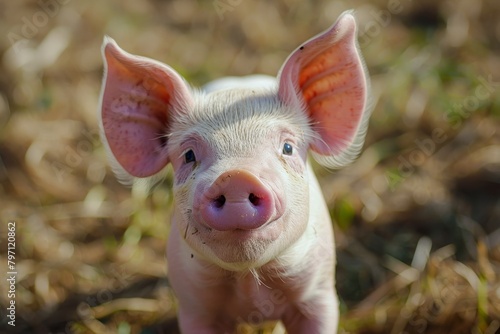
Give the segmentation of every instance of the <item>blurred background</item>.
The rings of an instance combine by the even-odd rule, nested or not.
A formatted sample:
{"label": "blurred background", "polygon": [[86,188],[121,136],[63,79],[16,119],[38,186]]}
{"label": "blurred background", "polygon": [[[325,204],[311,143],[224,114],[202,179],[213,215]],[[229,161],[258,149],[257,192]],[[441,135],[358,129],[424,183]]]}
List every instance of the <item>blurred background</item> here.
{"label": "blurred background", "polygon": [[[0,1],[0,199],[0,272],[7,272],[9,228],[15,224],[15,327],[8,325],[9,282],[2,278],[0,297],[0,333],[177,333],[175,298],[169,286],[164,256],[172,204],[171,177],[150,192],[140,186],[124,187],[115,180],[98,137],[97,109],[103,66],[99,47],[105,34],[114,38],[124,50],[168,63],[196,86],[221,76],[260,73],[275,75],[288,54],[305,40],[329,27],[344,10],[355,8],[359,26],[359,43],[371,76],[374,108],[363,153],[355,163],[337,172],[315,166],[335,224],[338,256],[337,276],[342,315],[340,333],[500,333],[500,2],[493,0],[415,1],[407,0],[343,1],[259,0],[87,1],[67,0]],[[259,329],[241,326],[240,333],[279,333],[275,324],[266,324]]]}

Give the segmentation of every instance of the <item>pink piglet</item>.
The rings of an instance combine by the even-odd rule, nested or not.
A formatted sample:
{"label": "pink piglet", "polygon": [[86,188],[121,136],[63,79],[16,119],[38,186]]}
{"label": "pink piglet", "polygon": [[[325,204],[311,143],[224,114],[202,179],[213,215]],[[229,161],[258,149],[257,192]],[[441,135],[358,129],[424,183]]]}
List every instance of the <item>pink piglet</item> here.
{"label": "pink piglet", "polygon": [[329,168],[338,168],[350,163],[360,152],[367,128],[370,111],[368,75],[357,45],[355,20],[351,12],[344,12],[332,27],[302,44],[286,60],[276,78],[261,76],[220,79],[208,84],[203,90],[192,89],[178,73],[168,66],[150,59],[125,53],[111,38],[105,38],[103,48],[105,71],[101,94],[100,121],[101,135],[118,178],[144,178],[160,175],[169,162],[174,170],[173,192],[175,200],[167,251],[169,280],[179,300],[179,325],[182,333],[234,333],[239,323],[259,325],[268,320],[281,320],[288,333],[337,333],[339,309],[335,285],[335,249],[331,219],[317,180],[308,161],[309,151],[318,163]]}

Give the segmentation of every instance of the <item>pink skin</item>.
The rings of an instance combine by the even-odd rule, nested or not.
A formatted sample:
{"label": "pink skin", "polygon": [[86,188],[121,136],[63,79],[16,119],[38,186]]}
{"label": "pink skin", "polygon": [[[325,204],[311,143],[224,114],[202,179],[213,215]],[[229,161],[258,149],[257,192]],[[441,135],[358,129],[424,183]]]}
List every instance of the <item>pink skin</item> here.
{"label": "pink skin", "polygon": [[102,137],[119,178],[161,176],[162,170],[169,162],[173,167],[175,204],[167,252],[170,282],[179,300],[179,322],[182,333],[233,333],[240,322],[259,325],[268,320],[281,320],[289,333],[336,333],[338,323],[338,303],[334,285],[335,250],[331,220],[317,181],[307,161],[308,151],[325,167],[338,167],[352,161],[360,150],[369,116],[367,75],[357,48],[355,20],[350,13],[344,13],[330,29],[306,42],[292,53],[283,66],[276,80],[264,77],[222,79],[211,84],[208,92],[193,91],[173,69],[161,63],[124,52],[109,38],[102,47],[107,69],[101,96],[101,119]]}
{"label": "pink skin", "polygon": [[[220,175],[208,189],[200,189],[201,196],[195,197],[195,207],[199,207],[201,216],[199,219],[207,224],[209,227],[219,231],[240,230],[250,230],[259,228],[263,225],[276,219],[271,219],[273,215],[275,206],[274,194],[254,175],[244,170],[231,170]],[[281,216],[281,210],[274,214],[276,216]]]}

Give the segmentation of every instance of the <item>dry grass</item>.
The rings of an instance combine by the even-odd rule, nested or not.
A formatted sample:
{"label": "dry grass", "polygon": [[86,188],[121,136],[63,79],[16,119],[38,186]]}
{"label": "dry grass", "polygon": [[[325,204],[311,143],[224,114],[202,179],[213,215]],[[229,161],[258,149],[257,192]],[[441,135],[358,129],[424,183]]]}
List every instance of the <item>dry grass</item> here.
{"label": "dry grass", "polygon": [[[149,195],[139,186],[128,189],[115,182],[97,135],[96,110],[102,72],[100,46],[104,33],[112,36],[127,50],[169,63],[195,85],[220,76],[259,73],[275,74],[289,52],[305,39],[327,28],[344,9],[357,8],[360,25],[360,42],[371,74],[375,107],[364,152],[354,165],[335,173],[316,168],[335,222],[338,253],[338,288],[342,303],[341,333],[500,333],[500,23],[500,5],[495,0],[425,1],[262,1],[131,1],[33,1],[0,2],[0,67],[0,267],[7,272],[7,223],[16,221],[16,327],[8,326],[4,311],[9,300],[6,283],[1,285],[0,296],[1,309],[0,332],[45,333],[176,333],[175,299],[168,283],[164,257],[172,199],[169,178]],[[259,333],[279,333],[283,330],[271,323]],[[216,3],[234,3],[225,13],[217,12]],[[253,332],[242,326],[241,333]]]}

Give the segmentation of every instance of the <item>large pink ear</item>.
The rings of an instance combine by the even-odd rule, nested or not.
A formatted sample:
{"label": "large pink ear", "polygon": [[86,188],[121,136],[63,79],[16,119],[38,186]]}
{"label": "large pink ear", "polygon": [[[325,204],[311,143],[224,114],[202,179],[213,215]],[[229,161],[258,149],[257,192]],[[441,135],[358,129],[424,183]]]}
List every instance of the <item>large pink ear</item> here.
{"label": "large pink ear", "polygon": [[315,157],[319,162],[328,167],[338,167],[346,164],[353,160],[359,152],[363,143],[370,112],[368,104],[368,94],[369,86],[368,77],[364,63],[358,50],[356,35],[356,20],[350,12],[344,12],[334,25],[324,32],[309,40],[293,52],[286,61],[279,74],[279,97],[286,104],[295,106],[299,105],[308,114],[314,133],[311,148]]}
{"label": "large pink ear", "polygon": [[172,115],[187,110],[192,102],[192,98],[189,88],[178,74],[172,69],[165,65],[150,59],[129,54],[119,48],[112,38],[105,37],[102,48],[105,65],[105,72],[101,94],[101,125],[103,141],[108,144],[109,150],[118,164],[130,175],[138,177],[145,177],[153,175],[161,170],[169,162],[166,150],[167,131]]}

